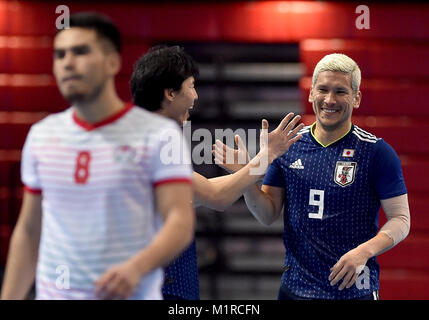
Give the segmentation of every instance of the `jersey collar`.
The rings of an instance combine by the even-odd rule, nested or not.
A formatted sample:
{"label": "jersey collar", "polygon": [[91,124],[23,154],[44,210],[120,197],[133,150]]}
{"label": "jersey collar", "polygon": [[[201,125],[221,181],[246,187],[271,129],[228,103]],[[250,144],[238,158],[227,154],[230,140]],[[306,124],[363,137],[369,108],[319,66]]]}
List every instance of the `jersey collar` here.
{"label": "jersey collar", "polygon": [[77,117],[75,112],[72,113],[72,116],[73,120],[77,125],[86,130],[89,131],[99,128],[105,125],[110,124],[114,122],[123,116],[130,110],[134,107],[132,102],[129,102],[125,104],[124,108],[123,108],[116,113],[98,122],[94,123],[90,123]]}
{"label": "jersey collar", "polygon": [[315,121],[311,126],[310,131],[310,135],[315,142],[321,146],[325,148],[326,148],[332,145],[341,140],[345,137],[351,132],[353,131],[354,126],[352,123],[350,129],[344,135],[332,142],[326,145],[322,144],[315,136],[314,134],[314,130],[316,123]]}

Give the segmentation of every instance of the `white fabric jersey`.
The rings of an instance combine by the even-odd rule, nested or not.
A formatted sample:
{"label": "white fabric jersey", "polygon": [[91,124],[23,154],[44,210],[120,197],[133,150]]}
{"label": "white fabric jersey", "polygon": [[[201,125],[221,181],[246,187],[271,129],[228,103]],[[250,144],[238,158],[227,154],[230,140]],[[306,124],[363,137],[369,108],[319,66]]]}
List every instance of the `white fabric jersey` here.
{"label": "white fabric jersey", "polygon": [[[32,126],[25,143],[22,155],[22,180],[27,191],[42,193],[42,229],[36,278],[36,299],[94,299],[94,283],[109,267],[124,262],[148,245],[162,224],[161,217],[155,210],[154,189],[159,184],[178,181],[191,182],[192,170],[189,150],[183,141],[180,129],[174,122],[135,106],[127,105],[121,112],[97,124],[91,125],[77,120],[72,107],[61,113],[51,115]],[[163,270],[158,268],[143,278],[131,299],[162,299],[161,288],[163,280]]]}

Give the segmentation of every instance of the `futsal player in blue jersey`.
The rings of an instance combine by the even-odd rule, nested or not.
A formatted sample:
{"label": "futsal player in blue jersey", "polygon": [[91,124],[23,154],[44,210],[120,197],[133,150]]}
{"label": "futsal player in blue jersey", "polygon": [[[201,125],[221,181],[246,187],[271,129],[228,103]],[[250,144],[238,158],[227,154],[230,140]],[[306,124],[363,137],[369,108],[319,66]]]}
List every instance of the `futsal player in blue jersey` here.
{"label": "futsal player in blue jersey", "polygon": [[[302,138],[290,147],[288,151],[271,164],[260,189],[256,184],[245,193],[245,200],[250,212],[263,224],[268,225],[279,218],[284,208],[284,230],[283,239],[286,250],[285,265],[278,299],[378,299],[379,283],[379,267],[376,256],[390,249],[406,237],[410,228],[410,215],[406,188],[398,156],[388,143],[353,124],[351,118],[353,109],[359,108],[362,95],[359,89],[361,78],[360,70],[356,62],[344,54],[332,54],[324,57],[315,68],[309,98],[316,116],[316,122],[300,131]],[[381,205],[389,220],[378,230],[378,214]]]}
{"label": "futsal player in blue jersey", "polygon": [[[188,119],[189,113],[198,97],[195,87],[195,79],[198,74],[198,68],[194,60],[181,48],[177,46],[157,46],[152,48],[136,62],[130,82],[134,103],[144,108],[175,120],[180,124]],[[223,210],[239,198],[247,188],[260,179],[260,173],[265,173],[268,164],[287,150],[289,146],[300,138],[296,133],[304,126],[301,124],[296,126],[300,119],[299,115],[294,118],[292,113],[286,116],[277,128],[267,135],[267,143],[262,146],[258,154],[243,168],[235,173],[230,175],[208,179],[195,172],[193,176],[194,206],[203,205],[218,210]],[[163,288],[164,298],[170,300],[199,300],[199,290],[198,269],[195,238],[191,245],[171,264],[165,270],[165,280]],[[268,123],[263,120],[262,125],[263,129],[268,129]],[[258,168],[258,174],[251,173],[251,168]],[[263,158],[267,159],[264,164],[259,160]]]}

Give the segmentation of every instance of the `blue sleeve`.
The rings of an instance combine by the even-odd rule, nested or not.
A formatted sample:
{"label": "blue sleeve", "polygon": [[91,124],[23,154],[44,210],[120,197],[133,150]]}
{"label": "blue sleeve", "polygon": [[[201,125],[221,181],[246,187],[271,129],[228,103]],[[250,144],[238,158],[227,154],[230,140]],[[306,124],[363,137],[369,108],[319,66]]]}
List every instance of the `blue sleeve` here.
{"label": "blue sleeve", "polygon": [[383,140],[380,139],[375,146],[376,150],[374,156],[374,164],[373,171],[375,187],[380,200],[388,199],[394,197],[408,193],[407,192],[406,185],[404,180],[399,157],[391,146]]}
{"label": "blue sleeve", "polygon": [[273,162],[268,168],[268,170],[263,180],[263,185],[267,185],[276,187],[285,188],[284,178],[283,171],[278,161],[278,159],[277,159],[273,161]]}

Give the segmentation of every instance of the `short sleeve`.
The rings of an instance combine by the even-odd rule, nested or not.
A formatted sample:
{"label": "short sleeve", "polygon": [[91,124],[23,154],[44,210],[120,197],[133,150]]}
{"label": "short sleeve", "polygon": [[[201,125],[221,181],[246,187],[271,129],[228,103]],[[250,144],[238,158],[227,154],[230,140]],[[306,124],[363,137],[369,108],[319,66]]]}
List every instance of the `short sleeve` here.
{"label": "short sleeve", "polygon": [[283,171],[280,165],[279,160],[281,158],[277,158],[279,159],[274,160],[272,164],[269,167],[265,176],[263,180],[263,185],[267,185],[281,188],[285,188],[285,185]]}
{"label": "short sleeve", "polygon": [[41,186],[38,174],[37,167],[37,159],[35,155],[32,141],[34,140],[34,135],[35,133],[33,127],[32,127],[29,132],[25,141],[21,156],[21,179],[24,186],[25,190],[29,191],[33,193],[41,193]]}
{"label": "short sleeve", "polygon": [[408,193],[407,191],[401,167],[400,159],[392,147],[381,138],[375,145],[376,150],[374,154],[374,164],[373,171],[375,187],[380,200],[388,199],[394,197]]}
{"label": "short sleeve", "polygon": [[191,158],[189,148],[177,124],[169,123],[169,125],[161,130],[157,136],[156,147],[152,159],[153,163],[152,165],[153,171],[151,174],[154,186],[170,182],[191,182],[193,173]]}

